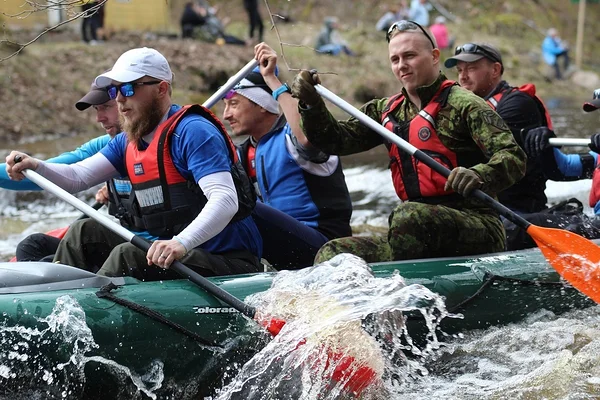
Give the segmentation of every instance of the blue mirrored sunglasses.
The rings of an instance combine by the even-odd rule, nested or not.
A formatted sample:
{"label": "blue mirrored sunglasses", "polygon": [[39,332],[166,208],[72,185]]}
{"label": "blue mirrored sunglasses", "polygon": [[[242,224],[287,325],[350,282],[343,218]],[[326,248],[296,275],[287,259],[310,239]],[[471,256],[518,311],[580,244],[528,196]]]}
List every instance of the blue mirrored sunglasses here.
{"label": "blue mirrored sunglasses", "polygon": [[131,82],[125,83],[118,85],[111,85],[106,88],[108,94],[111,99],[116,99],[119,91],[123,97],[132,97],[135,93],[134,86],[151,85],[155,85],[160,83],[163,81],[148,81],[146,82]]}

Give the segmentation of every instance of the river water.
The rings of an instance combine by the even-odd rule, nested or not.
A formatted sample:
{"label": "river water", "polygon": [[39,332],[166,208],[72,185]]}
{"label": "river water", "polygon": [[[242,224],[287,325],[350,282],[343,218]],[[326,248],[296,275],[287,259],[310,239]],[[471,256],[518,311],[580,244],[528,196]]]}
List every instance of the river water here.
{"label": "river water", "polygon": [[[394,399],[560,399],[578,400],[600,398],[600,307],[595,307],[558,316],[543,311],[530,316],[526,321],[512,325],[465,333],[422,360],[414,375],[392,393]],[[384,148],[378,148],[362,154],[344,158],[345,174],[354,205],[352,224],[358,234],[385,233],[388,215],[398,201],[391,184]],[[46,193],[22,193],[0,190],[0,258],[4,261],[13,255],[16,244],[28,234],[64,226],[79,216],[78,212]],[[581,112],[581,103],[558,99],[546,99],[558,135],[562,137],[586,137],[595,132],[600,115]],[[47,157],[72,148],[90,138],[94,134],[71,137],[31,138],[17,147],[40,157]],[[547,194],[551,203],[573,197],[579,198],[586,206],[591,182],[585,180],[576,182],[548,182]],[[95,189],[78,195],[85,201],[92,204]],[[565,152],[587,151],[583,148],[563,148]]]}

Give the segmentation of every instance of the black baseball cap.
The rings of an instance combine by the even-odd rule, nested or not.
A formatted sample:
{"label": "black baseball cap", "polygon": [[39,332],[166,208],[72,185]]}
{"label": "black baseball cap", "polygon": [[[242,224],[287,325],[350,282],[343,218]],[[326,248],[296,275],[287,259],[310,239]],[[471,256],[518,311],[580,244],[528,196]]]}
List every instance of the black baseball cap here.
{"label": "black baseball cap", "polygon": [[92,84],[89,92],[80,99],[75,105],[76,108],[81,111],[85,110],[91,106],[103,104],[111,100],[105,88],[100,88],[93,83]]}
{"label": "black baseball cap", "polygon": [[592,101],[586,102],[583,105],[583,110],[587,112],[589,112],[597,110],[600,106],[600,89],[596,89],[593,93],[593,97]]}
{"label": "black baseball cap", "polygon": [[491,61],[500,63],[502,67],[502,74],[504,70],[502,59],[500,52],[493,46],[486,44],[467,43],[456,47],[454,56],[447,59],[444,63],[446,68],[452,68],[456,66],[458,61],[473,62],[485,57]]}

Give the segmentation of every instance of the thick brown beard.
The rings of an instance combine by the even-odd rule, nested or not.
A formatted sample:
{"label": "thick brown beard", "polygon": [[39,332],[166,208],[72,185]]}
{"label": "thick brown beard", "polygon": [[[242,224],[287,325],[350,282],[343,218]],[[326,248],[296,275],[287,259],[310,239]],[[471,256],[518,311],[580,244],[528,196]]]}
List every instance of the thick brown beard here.
{"label": "thick brown beard", "polygon": [[134,143],[140,140],[144,136],[148,134],[158,126],[164,115],[161,110],[160,102],[157,98],[153,98],[149,104],[149,105],[143,107],[143,111],[136,121],[127,120],[119,113],[119,119],[124,132],[127,134],[128,141]]}

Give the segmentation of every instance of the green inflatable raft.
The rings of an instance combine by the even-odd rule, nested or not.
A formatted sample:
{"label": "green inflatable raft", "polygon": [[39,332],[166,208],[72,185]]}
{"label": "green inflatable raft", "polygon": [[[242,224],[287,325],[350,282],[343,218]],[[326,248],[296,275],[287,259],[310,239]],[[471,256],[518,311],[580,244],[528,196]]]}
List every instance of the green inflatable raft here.
{"label": "green inflatable raft", "polygon": [[[195,398],[208,398],[231,377],[231,369],[244,363],[271,339],[259,327],[187,280],[141,282],[132,278],[105,278],[69,266],[47,263],[0,263],[0,395],[29,393],[31,384],[45,386],[50,378],[69,397],[133,398],[140,385],[127,388],[132,376],[140,377],[147,389],[158,379],[147,374],[154,369],[161,384],[151,390],[161,398],[180,398],[192,392]],[[445,297],[447,311],[463,314],[463,318],[444,318],[438,328],[444,335],[518,321],[530,314],[543,309],[558,313],[595,304],[563,281],[535,248],[516,252],[464,257],[428,259],[371,264],[375,277],[386,277],[398,271],[408,284],[420,284]],[[210,278],[218,286],[242,300],[249,295],[267,290],[271,284],[274,273],[250,274]],[[409,333],[414,338],[426,331],[420,313],[405,315]],[[81,318],[77,321],[77,312],[63,314],[75,320],[56,325],[66,303],[77,309]],[[81,370],[73,369],[76,353],[86,361]],[[89,339],[84,339],[78,324],[83,322]],[[117,363],[121,372],[115,373]]]}

